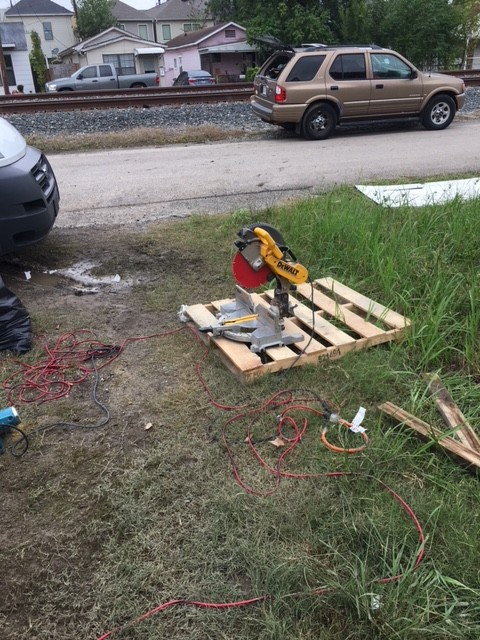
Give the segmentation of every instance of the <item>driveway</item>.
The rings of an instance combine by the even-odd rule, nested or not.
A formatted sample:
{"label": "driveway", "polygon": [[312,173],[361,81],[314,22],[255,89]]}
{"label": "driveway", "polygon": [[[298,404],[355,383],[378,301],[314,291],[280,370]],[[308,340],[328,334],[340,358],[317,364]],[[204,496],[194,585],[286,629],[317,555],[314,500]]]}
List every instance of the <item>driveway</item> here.
{"label": "driveway", "polygon": [[50,156],[61,190],[61,212],[56,224],[60,227],[140,223],[175,217],[222,212],[241,208],[256,209],[275,204],[290,197],[302,196],[322,191],[334,185],[405,179],[424,179],[468,173],[478,174],[480,163],[480,120],[458,120],[445,131],[433,132],[424,130],[418,125],[354,128],[340,132],[327,141],[309,142],[282,132],[273,138],[195,145],[175,146],[54,155]]}

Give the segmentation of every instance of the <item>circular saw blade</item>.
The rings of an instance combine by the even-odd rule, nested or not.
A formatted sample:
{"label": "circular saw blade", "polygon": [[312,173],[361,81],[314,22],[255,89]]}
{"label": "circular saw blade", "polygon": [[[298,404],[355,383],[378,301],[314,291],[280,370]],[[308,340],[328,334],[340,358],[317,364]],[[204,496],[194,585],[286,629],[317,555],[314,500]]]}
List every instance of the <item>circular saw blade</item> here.
{"label": "circular saw blade", "polygon": [[263,265],[258,271],[254,270],[240,252],[237,252],[232,263],[232,270],[234,278],[238,284],[246,288],[257,288],[268,282],[268,281],[272,274],[271,270],[267,265]]}

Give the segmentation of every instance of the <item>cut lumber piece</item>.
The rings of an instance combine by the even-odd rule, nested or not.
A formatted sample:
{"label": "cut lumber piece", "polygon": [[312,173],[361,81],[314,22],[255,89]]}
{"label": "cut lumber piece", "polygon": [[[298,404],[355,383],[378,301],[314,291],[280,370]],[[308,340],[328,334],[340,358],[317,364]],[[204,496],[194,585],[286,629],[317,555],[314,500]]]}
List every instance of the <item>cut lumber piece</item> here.
{"label": "cut lumber piece", "polygon": [[466,446],[480,454],[480,439],[452,398],[450,394],[437,374],[426,374],[425,377],[429,383],[430,389],[435,398],[436,406],[446,423],[455,433],[460,441]]}
{"label": "cut lumber piece", "polygon": [[390,402],[385,402],[377,407],[381,412],[389,416],[398,422],[404,424],[413,429],[422,436],[432,440],[449,452],[462,459],[463,461],[480,469],[480,454],[449,436],[443,435],[441,431],[416,417]]}

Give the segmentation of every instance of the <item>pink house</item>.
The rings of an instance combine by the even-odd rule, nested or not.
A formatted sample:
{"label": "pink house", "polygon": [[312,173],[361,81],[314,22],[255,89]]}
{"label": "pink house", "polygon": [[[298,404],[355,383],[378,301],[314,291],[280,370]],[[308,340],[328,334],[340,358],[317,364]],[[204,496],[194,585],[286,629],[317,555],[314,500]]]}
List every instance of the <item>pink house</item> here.
{"label": "pink house", "polygon": [[172,86],[174,80],[182,71],[186,71],[202,69],[208,71],[216,78],[217,82],[228,82],[243,81],[248,68],[255,66],[256,48],[246,42],[245,28],[233,22],[229,22],[189,32],[187,32],[168,41],[164,55],[165,73],[165,86]]}

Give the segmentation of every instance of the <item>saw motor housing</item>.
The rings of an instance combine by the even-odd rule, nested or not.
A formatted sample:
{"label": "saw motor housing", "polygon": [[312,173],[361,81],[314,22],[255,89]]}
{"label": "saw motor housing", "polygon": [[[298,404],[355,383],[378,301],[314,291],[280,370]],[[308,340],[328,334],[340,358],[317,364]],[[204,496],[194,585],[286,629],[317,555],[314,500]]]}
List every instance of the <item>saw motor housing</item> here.
{"label": "saw motor housing", "polygon": [[[284,319],[294,314],[289,298],[289,292],[298,284],[305,282],[308,278],[308,272],[305,267],[297,262],[295,257],[285,244],[279,232],[273,227],[262,222],[242,229],[238,234],[239,238],[235,243],[238,250],[232,265],[233,274],[237,282],[235,301],[220,306],[216,324],[208,328],[216,336],[223,336],[233,340],[250,343],[250,349],[255,352],[260,352],[269,347],[287,345],[304,340],[302,334],[285,331]],[[243,287],[253,289],[263,285],[275,279],[274,295],[269,308],[262,304],[255,304],[253,297]]]}
{"label": "saw motor housing", "polygon": [[[260,224],[242,229],[237,235],[241,238],[234,243],[239,250],[237,255],[243,258],[254,272],[261,272],[268,273],[266,281],[274,278],[276,280],[275,293],[272,304],[278,308],[280,318],[292,316],[292,309],[290,305],[288,293],[298,284],[304,283],[308,278],[308,272],[306,268],[297,262],[296,258],[289,248],[285,245],[282,237],[275,228],[265,224]],[[238,272],[233,274],[237,278]]]}

